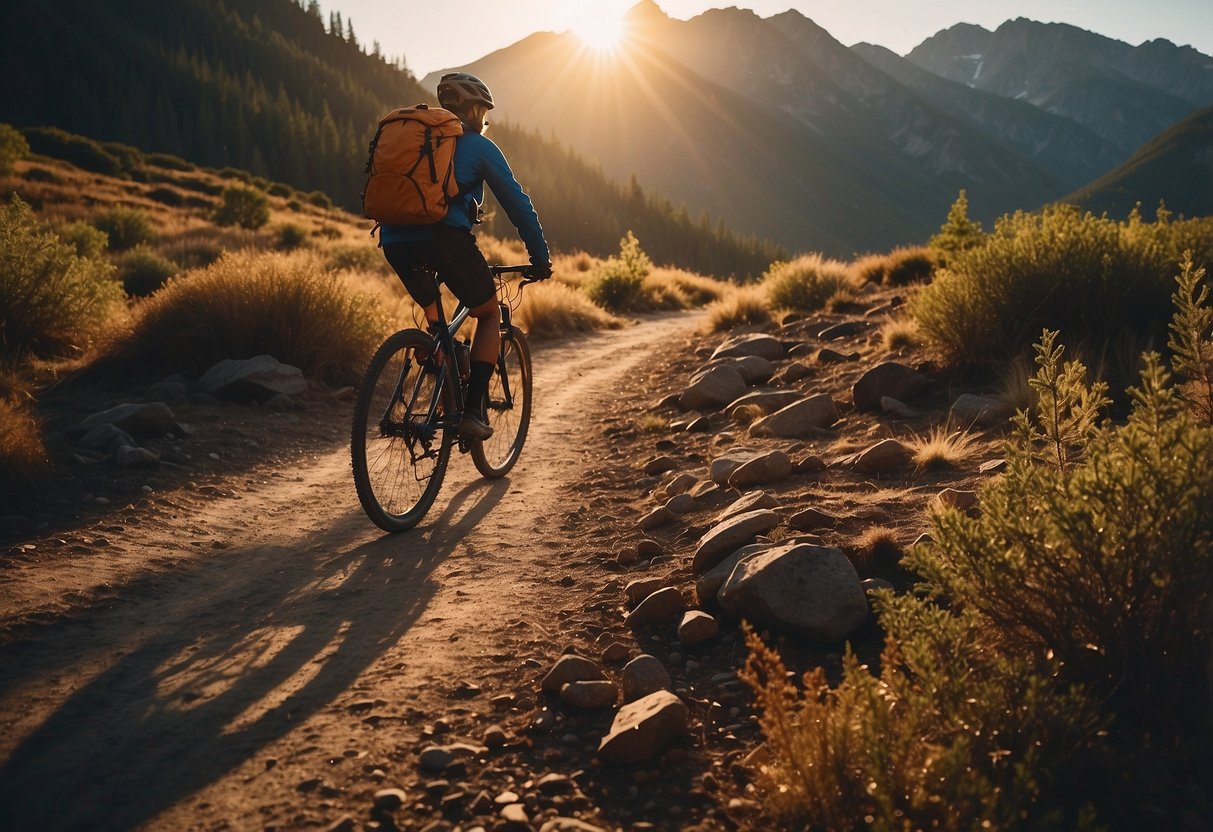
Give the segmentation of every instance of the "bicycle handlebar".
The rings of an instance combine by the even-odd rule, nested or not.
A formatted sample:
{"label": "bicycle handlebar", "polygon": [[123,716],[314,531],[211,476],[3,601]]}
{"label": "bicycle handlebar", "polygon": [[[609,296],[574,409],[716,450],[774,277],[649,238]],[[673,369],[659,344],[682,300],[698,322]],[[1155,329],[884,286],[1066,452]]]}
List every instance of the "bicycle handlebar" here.
{"label": "bicycle handlebar", "polygon": [[519,273],[525,277],[519,285],[523,286],[543,280],[550,279],[550,275],[546,278],[535,278],[530,275],[531,270],[536,267],[532,264],[522,264],[518,265],[494,265],[490,266],[491,273],[495,276],[512,273]]}

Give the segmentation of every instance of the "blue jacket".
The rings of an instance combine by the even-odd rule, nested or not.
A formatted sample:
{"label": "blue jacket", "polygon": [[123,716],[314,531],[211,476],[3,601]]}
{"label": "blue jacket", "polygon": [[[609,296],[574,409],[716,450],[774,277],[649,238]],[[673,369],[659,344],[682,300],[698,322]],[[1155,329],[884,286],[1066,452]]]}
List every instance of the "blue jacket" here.
{"label": "blue jacket", "polygon": [[[462,194],[451,205],[442,223],[471,231],[477,207],[484,199],[483,185],[486,181],[511,221],[518,230],[533,263],[550,263],[550,254],[539,220],[530,199],[516,180],[503,154],[496,144],[483,135],[467,132],[458,138],[454,158],[454,175]],[[385,225],[381,227],[381,243],[413,242],[433,238],[433,225]]]}

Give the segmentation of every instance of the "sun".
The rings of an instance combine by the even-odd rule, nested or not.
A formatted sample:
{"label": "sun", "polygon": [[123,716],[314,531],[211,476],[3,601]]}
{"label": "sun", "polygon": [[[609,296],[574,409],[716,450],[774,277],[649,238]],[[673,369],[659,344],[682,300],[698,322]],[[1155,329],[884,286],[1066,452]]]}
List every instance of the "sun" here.
{"label": "sun", "polygon": [[624,35],[626,6],[616,2],[588,2],[580,5],[570,23],[571,30],[592,50],[602,53],[616,52],[619,48]]}

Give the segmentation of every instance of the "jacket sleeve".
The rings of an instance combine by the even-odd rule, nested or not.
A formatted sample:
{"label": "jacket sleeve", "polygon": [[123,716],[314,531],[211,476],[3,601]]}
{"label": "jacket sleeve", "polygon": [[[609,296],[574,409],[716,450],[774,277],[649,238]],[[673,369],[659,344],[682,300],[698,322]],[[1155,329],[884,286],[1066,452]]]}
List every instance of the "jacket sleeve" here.
{"label": "jacket sleeve", "polygon": [[538,216],[530,199],[515,178],[503,154],[496,144],[486,138],[483,175],[494,195],[517,230],[533,263],[550,263],[550,252]]}

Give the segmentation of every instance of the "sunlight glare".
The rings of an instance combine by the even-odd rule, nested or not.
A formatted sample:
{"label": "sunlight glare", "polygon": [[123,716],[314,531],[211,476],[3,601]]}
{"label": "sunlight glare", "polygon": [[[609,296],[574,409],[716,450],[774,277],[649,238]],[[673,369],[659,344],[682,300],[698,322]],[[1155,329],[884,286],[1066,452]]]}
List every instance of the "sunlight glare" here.
{"label": "sunlight glare", "polygon": [[616,2],[595,2],[583,4],[570,23],[570,28],[590,48],[597,52],[606,53],[617,51],[620,46],[625,27],[624,23],[625,7]]}

